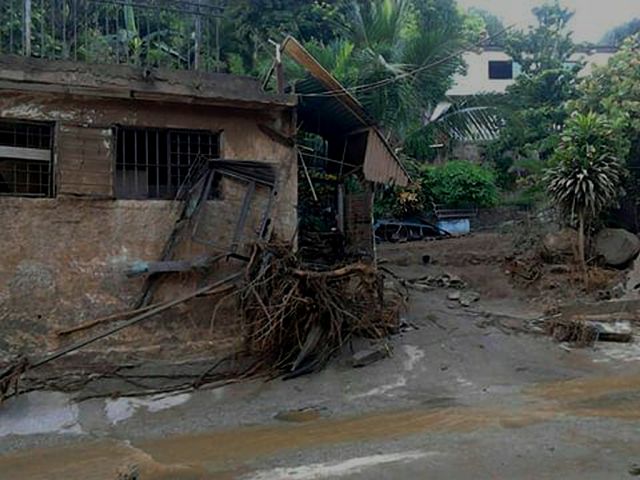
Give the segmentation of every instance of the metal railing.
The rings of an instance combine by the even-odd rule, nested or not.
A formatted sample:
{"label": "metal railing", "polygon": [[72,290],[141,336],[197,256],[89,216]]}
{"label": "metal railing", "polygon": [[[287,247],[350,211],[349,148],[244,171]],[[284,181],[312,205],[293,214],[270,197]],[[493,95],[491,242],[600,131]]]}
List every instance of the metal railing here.
{"label": "metal railing", "polygon": [[127,64],[178,69],[217,71],[221,70],[220,49],[220,25],[224,7],[221,0],[2,0],[0,11],[0,52],[41,58],[71,60],[92,63]]}

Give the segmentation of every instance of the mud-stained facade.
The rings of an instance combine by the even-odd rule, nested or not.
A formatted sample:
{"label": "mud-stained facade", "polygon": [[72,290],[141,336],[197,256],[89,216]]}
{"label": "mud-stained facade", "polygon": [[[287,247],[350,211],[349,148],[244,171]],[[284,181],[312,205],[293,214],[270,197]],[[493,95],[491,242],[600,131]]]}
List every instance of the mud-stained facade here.
{"label": "mud-stained facade", "polygon": [[[0,134],[0,226],[0,327],[4,330],[0,351],[16,345],[39,344],[52,329],[69,327],[81,321],[131,307],[145,280],[126,276],[133,264],[159,260],[185,203],[172,199],[188,186],[192,159],[203,157],[271,164],[277,178],[274,187],[255,186],[242,230],[237,228],[247,187],[245,180],[224,176],[215,180],[214,191],[208,196],[197,224],[173,255],[183,261],[225,251],[234,240],[239,251],[266,227],[282,238],[292,239],[296,231],[297,167],[295,152],[287,139],[293,135],[295,124],[295,97],[265,93],[254,80],[230,75],[153,71],[122,66],[93,66],[0,56],[0,124],[14,136]],[[179,294],[181,288],[191,289],[204,279],[196,275],[178,274],[156,294],[160,297]],[[50,133],[50,149],[34,148],[28,136],[38,135],[39,125]],[[42,162],[50,161],[50,175],[33,171],[33,159],[16,161],[30,155]],[[197,303],[180,321],[198,321]],[[35,125],[22,143],[14,139],[26,133],[24,125]],[[205,152],[202,143],[209,142]]]}

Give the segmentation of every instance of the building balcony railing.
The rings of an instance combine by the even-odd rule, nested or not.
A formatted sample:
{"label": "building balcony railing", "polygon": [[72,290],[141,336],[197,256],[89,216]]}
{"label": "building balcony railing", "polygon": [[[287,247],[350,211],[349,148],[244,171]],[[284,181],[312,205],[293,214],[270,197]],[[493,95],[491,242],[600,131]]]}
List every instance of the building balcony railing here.
{"label": "building balcony railing", "polygon": [[93,63],[122,64],[192,70],[220,71],[221,67],[220,54],[220,26],[223,13],[223,0],[3,0],[0,12],[0,53],[21,55],[46,59],[69,60]]}

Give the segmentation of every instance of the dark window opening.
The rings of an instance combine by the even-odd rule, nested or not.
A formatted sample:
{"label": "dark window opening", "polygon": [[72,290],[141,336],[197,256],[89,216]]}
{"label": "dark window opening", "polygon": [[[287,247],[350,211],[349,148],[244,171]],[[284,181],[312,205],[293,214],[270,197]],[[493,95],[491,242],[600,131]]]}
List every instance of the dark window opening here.
{"label": "dark window opening", "polygon": [[513,62],[509,60],[507,61],[489,61],[489,79],[504,80],[513,79]]}
{"label": "dark window opening", "polygon": [[136,199],[173,199],[182,187],[188,187],[202,166],[211,158],[219,158],[219,134],[205,131],[131,128],[116,127],[116,159],[115,194],[117,198]]}
{"label": "dark window opening", "polygon": [[11,196],[53,197],[53,169],[52,150],[53,138],[52,125],[44,123],[0,120],[0,195]]}

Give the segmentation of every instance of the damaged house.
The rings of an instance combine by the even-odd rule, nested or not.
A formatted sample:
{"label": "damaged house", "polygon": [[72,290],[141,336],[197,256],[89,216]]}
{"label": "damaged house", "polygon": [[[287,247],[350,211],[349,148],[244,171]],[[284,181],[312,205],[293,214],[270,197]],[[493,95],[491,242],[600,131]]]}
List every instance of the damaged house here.
{"label": "damaged house", "polygon": [[[8,56],[0,59],[0,196],[3,231],[1,294],[3,321],[31,333],[70,325],[75,320],[142,305],[145,278],[129,278],[136,273],[153,273],[154,266],[143,262],[176,259],[193,263],[216,252],[242,255],[247,244],[270,232],[290,240],[296,232],[297,161],[294,149],[274,140],[266,131],[293,133],[296,97],[262,92],[258,81],[230,75],[193,72],[148,71],[123,65],[100,66]],[[169,245],[183,216],[192,215],[199,212],[183,241]],[[163,289],[175,295],[175,288],[188,289],[196,279],[178,275],[163,282]],[[175,271],[189,267],[177,262],[154,267]]]}
{"label": "damaged house", "polygon": [[[5,55],[0,58],[0,212],[3,235],[0,264],[0,317],[5,330],[0,351],[56,349],[60,341],[50,334],[67,330],[88,320],[169,300],[239,270],[251,256],[251,245],[267,236],[294,242],[303,232],[301,217],[313,209],[329,212],[329,223],[314,231],[339,232],[344,241],[340,248],[353,248],[373,259],[372,198],[374,182],[405,185],[409,179],[387,142],[359,103],[293,39],[286,40],[281,49],[309,73],[287,93],[266,92],[255,79],[223,74],[48,60]],[[164,322],[148,328],[129,329],[111,348],[153,352],[171,344],[174,354],[187,344],[221,348],[234,339],[233,306],[222,323],[210,324],[211,311],[205,297],[177,307]],[[298,137],[307,134],[322,141],[322,155],[298,145]],[[332,185],[322,193],[312,174],[320,170]],[[299,187],[312,190],[311,197],[299,202]],[[355,189],[344,186],[350,182],[359,185]]]}

